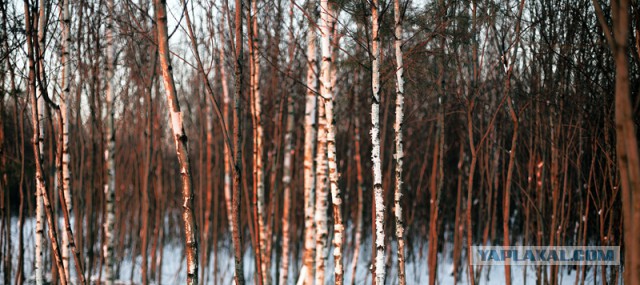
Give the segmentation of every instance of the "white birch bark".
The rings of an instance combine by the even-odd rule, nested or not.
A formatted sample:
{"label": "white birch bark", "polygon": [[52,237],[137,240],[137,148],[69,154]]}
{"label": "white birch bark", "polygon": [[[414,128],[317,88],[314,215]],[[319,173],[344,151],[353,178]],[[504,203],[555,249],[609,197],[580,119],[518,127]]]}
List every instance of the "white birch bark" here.
{"label": "white birch bark", "polygon": [[[43,260],[44,234],[44,207],[43,196],[45,191],[44,186],[40,179],[36,179],[36,228],[35,243],[36,259],[35,263],[36,284],[40,285],[44,284],[44,264]],[[43,160],[45,132],[44,127],[44,116],[45,102],[43,97],[39,88],[36,88],[37,100],[37,114],[38,126],[37,130],[38,134],[38,145],[40,157],[39,160]]]}
{"label": "white birch bark", "polygon": [[324,104],[326,119],[327,162],[328,160],[329,178],[333,206],[334,230],[333,240],[334,248],[334,258],[335,284],[342,284],[344,271],[343,266],[342,247],[344,227],[342,223],[342,197],[340,189],[338,187],[338,176],[336,158],[335,133],[333,109],[333,88],[335,74],[332,66],[333,56],[331,45],[331,35],[333,34],[336,15],[328,0],[321,0],[321,53],[322,57],[321,70],[321,96]]}
{"label": "white birch bark", "polygon": [[316,235],[315,283],[316,284],[324,284],[325,278],[325,269],[328,252],[327,244],[328,234],[327,216],[328,206],[327,172],[326,149],[327,140],[326,127],[326,121],[324,104],[319,103],[317,107],[318,113],[318,133],[316,160],[316,196],[315,213]]}
{"label": "white birch bark", "polygon": [[316,178],[314,168],[314,154],[316,143],[316,132],[315,128],[316,118],[316,93],[318,88],[316,38],[316,17],[317,9],[315,0],[309,0],[307,9],[310,16],[309,20],[307,36],[307,79],[306,77],[307,90],[305,98],[305,115],[304,128],[305,132],[304,143],[304,194],[305,216],[305,228],[303,266],[306,270],[301,270],[301,277],[306,285],[312,285],[314,276],[315,268],[314,262],[316,241],[316,227],[314,218],[315,198],[315,188]]}
{"label": "white birch bark", "polygon": [[[44,284],[44,271],[43,254],[44,240],[43,236],[44,230],[44,216],[46,215],[48,226],[48,232],[51,243],[51,249],[55,262],[55,268],[60,277],[59,281],[62,285],[66,285],[67,281],[65,273],[57,237],[52,207],[46,192],[46,183],[42,166],[44,146],[44,124],[45,96],[46,91],[44,66],[45,30],[46,25],[44,0],[41,0],[39,4],[39,20],[37,32],[39,37],[36,42],[30,15],[29,5],[28,1],[24,1],[25,32],[27,36],[26,40],[27,44],[27,51],[29,67],[29,76],[28,86],[30,90],[29,95],[32,113],[31,120],[33,128],[32,144],[34,153],[35,163],[36,195],[37,206],[36,213],[36,231],[35,235],[36,247],[36,284]],[[36,72],[38,66],[40,76],[36,90]]]}
{"label": "white birch bark", "polygon": [[403,34],[400,0],[394,0],[395,47],[396,65],[396,104],[394,129],[395,131],[395,146],[396,150],[395,157],[396,162],[395,177],[394,210],[396,225],[396,235],[398,246],[398,281],[399,285],[406,285],[405,268],[405,257],[404,252],[405,248],[403,216],[401,203],[402,193],[402,186],[403,158],[404,156],[402,138],[402,127],[404,116],[404,79],[402,41],[402,32]]}
{"label": "white birch bark", "polygon": [[[46,192],[42,170],[41,168],[39,175],[43,178],[42,179],[36,178],[36,234],[35,238],[36,246],[36,284],[40,285],[44,283],[44,263],[43,258],[44,236],[44,203],[43,196]],[[42,93],[41,88],[36,88],[37,100],[37,108],[36,106],[38,126],[37,128],[38,136],[37,141],[39,152],[39,161],[43,161],[44,148],[45,132],[44,126],[45,124],[45,101]],[[41,13],[38,31],[38,41],[44,41],[44,14],[45,13]],[[34,44],[38,45],[41,43],[36,43]],[[45,9],[40,9],[41,12]]]}
{"label": "white birch bark", "polygon": [[[62,59],[62,90],[60,104],[61,111],[62,129],[63,142],[62,149],[62,181],[64,200],[68,212],[71,213],[72,209],[70,182],[70,172],[69,165],[70,161],[69,148],[69,134],[68,101],[71,97],[70,90],[70,77],[69,54],[71,44],[70,33],[70,23],[69,0],[64,0],[62,4]],[[66,279],[70,281],[69,252],[69,236],[63,233],[62,238],[62,252],[63,264],[65,269]]]}
{"label": "white birch bark", "polygon": [[114,60],[113,33],[113,16],[114,0],[107,1],[108,12],[106,34],[106,50],[107,56],[106,61],[106,74],[107,78],[106,93],[107,116],[106,121],[106,147],[104,153],[106,164],[107,177],[104,187],[104,192],[106,199],[106,218],[104,222],[105,243],[103,247],[105,263],[106,263],[104,272],[105,283],[108,285],[114,284],[115,278],[113,272],[115,264],[114,251],[115,236],[113,232],[115,220],[115,142],[114,115],[114,96],[113,92]]}
{"label": "white birch bark", "polygon": [[372,127],[371,131],[373,172],[373,183],[375,207],[375,230],[376,234],[375,241],[376,252],[375,269],[376,284],[380,285],[384,284],[385,276],[385,255],[384,218],[385,211],[383,197],[381,164],[380,153],[380,133],[379,119],[380,91],[380,47],[378,10],[379,0],[372,0],[372,85],[373,94],[371,112]]}

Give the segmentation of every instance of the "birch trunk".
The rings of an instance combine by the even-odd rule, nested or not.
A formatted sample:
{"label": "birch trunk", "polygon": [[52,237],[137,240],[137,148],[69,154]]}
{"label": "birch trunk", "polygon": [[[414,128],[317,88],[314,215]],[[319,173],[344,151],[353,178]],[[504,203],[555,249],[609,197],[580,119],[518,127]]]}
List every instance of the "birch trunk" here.
{"label": "birch trunk", "polygon": [[[62,181],[64,200],[68,212],[72,212],[72,200],[70,186],[70,172],[69,165],[70,161],[69,150],[69,134],[68,101],[71,97],[70,90],[70,78],[69,53],[71,44],[70,33],[70,25],[69,0],[62,0],[62,20],[61,24],[62,36],[62,55],[61,59],[62,65],[62,91],[60,101],[62,128]],[[70,281],[69,252],[69,237],[63,233],[62,238],[62,253],[63,263],[65,270],[66,279]]]}
{"label": "birch trunk", "polygon": [[379,122],[380,88],[380,56],[379,19],[378,10],[379,0],[373,0],[371,6],[372,18],[372,86],[373,94],[371,110],[372,129],[371,130],[373,173],[373,183],[375,210],[375,246],[376,250],[375,269],[375,284],[379,285],[383,285],[385,280],[385,252],[384,219],[385,211],[384,207],[382,183],[382,175],[380,153],[380,140],[379,136],[380,130]]}
{"label": "birch trunk", "polygon": [[318,134],[316,160],[316,196],[315,213],[316,237],[315,284],[324,284],[325,280],[325,269],[328,250],[327,246],[328,232],[327,218],[328,204],[327,173],[326,150],[327,138],[326,129],[325,104],[318,104]]}
{"label": "birch trunk", "polygon": [[[36,234],[35,238],[36,248],[36,284],[41,285],[44,281],[44,269],[43,254],[44,240],[43,236],[44,232],[44,211],[43,196],[45,191],[43,182],[37,178],[36,183]],[[43,126],[44,122],[44,114],[45,104],[44,99],[39,89],[37,89],[37,94],[38,98],[35,108],[37,108],[37,114],[38,128],[34,127],[34,132],[38,132],[37,142],[38,152],[39,150],[38,160],[42,161],[42,157],[39,156],[44,153],[44,149],[45,131]],[[35,82],[35,73],[33,79]],[[41,172],[40,175],[44,175]]]}
{"label": "birch trunk", "polygon": [[44,180],[40,166],[42,159],[40,155],[44,152],[44,129],[40,127],[44,120],[43,112],[44,108],[44,99],[41,95],[39,89],[36,89],[36,71],[34,49],[35,42],[35,37],[30,17],[30,9],[28,1],[24,0],[25,27],[28,57],[29,63],[29,93],[33,95],[31,107],[32,107],[33,139],[32,141],[34,149],[37,166],[36,171],[36,215],[35,238],[35,280],[37,285],[44,285],[44,278],[43,269],[44,271],[43,257],[44,207],[42,197],[44,190]]}
{"label": "birch trunk", "polygon": [[[291,218],[290,214],[291,198],[292,162],[293,150],[294,114],[294,82],[289,80],[290,91],[287,97],[287,116],[285,136],[284,141],[285,145],[284,149],[283,176],[282,180],[284,189],[283,194],[282,231],[282,246],[280,275],[279,284],[287,284],[289,267],[290,253],[290,243],[291,237],[290,228]],[[294,64],[295,46],[293,19],[294,4],[292,0],[289,4],[289,31],[288,36],[289,40],[288,51],[288,65],[287,74],[292,79],[292,68]]]}
{"label": "birch trunk", "polygon": [[287,284],[289,267],[290,243],[290,232],[291,184],[292,162],[293,142],[294,112],[294,104],[290,94],[289,94],[287,112],[287,118],[285,139],[283,179],[282,177],[284,190],[282,220],[282,258],[280,272],[280,279],[278,284]]}
{"label": "birch trunk", "polygon": [[254,199],[258,231],[258,245],[256,248],[259,258],[258,263],[260,267],[260,273],[262,280],[262,284],[268,284],[267,261],[269,257],[267,251],[267,237],[265,223],[264,186],[263,163],[262,159],[263,155],[263,144],[262,140],[263,136],[260,85],[260,65],[258,48],[259,48],[257,15],[257,0],[251,0],[251,7],[248,12],[249,26],[248,32],[249,40],[250,68],[250,90],[252,105],[251,109],[253,117],[253,157]]}
{"label": "birch trunk", "polygon": [[242,190],[241,185],[242,148],[240,144],[241,142],[241,122],[240,105],[243,88],[242,79],[243,49],[243,41],[242,6],[243,8],[242,0],[235,0],[235,62],[234,66],[235,70],[234,118],[234,132],[235,162],[233,174],[234,174],[232,210],[232,236],[234,249],[235,267],[235,279],[236,285],[243,285],[244,283],[242,256],[242,244],[240,224],[240,213],[241,194]]}
{"label": "birch trunk", "polygon": [[[38,32],[38,42],[35,42],[35,36],[32,27],[33,23],[30,18],[29,4],[26,0],[24,4],[25,16],[25,30],[27,37],[27,50],[29,65],[29,79],[30,97],[32,113],[33,134],[32,142],[35,160],[36,196],[37,201],[36,218],[36,284],[44,284],[43,268],[44,269],[42,249],[43,249],[44,215],[46,214],[48,226],[48,233],[51,245],[53,255],[57,269],[56,273],[60,276],[60,284],[67,285],[67,280],[65,276],[63,262],[57,238],[56,225],[51,204],[46,191],[46,182],[42,165],[43,161],[44,141],[44,117],[46,89],[43,67],[45,34],[44,30],[46,25],[44,1],[40,1]],[[40,66],[39,73],[41,77],[37,79],[36,72]],[[36,93],[36,78],[38,82],[38,87]]]}
{"label": "birch trunk", "polygon": [[63,43],[62,41],[62,88],[60,108],[59,112],[60,116],[61,141],[59,150],[61,150],[60,165],[59,164],[60,171],[59,176],[62,181],[62,190],[60,194],[63,214],[64,218],[64,225],[66,232],[62,234],[62,254],[63,264],[65,271],[65,279],[70,281],[70,250],[73,252],[79,284],[85,284],[84,272],[80,255],[74,240],[70,218],[70,214],[72,210],[71,184],[70,170],[69,165],[70,161],[69,146],[69,107],[68,103],[71,97],[70,90],[70,84],[71,76],[69,63],[71,42],[70,35],[70,27],[69,0],[63,0],[61,12],[63,21],[61,23]]}
{"label": "birch trunk", "polygon": [[321,95],[324,105],[326,120],[327,162],[328,160],[329,178],[333,207],[334,229],[333,241],[334,249],[334,258],[335,284],[343,284],[343,267],[342,248],[344,227],[342,221],[342,197],[340,189],[338,187],[338,177],[335,140],[335,128],[333,122],[334,118],[333,111],[333,87],[335,74],[332,71],[332,51],[330,38],[333,33],[336,16],[334,9],[330,5],[327,0],[321,0],[321,52],[322,56],[321,71]]}
{"label": "birch trunk", "polygon": [[182,217],[184,225],[185,237],[185,252],[187,264],[187,284],[198,284],[198,230],[195,222],[195,218],[193,206],[193,196],[190,163],[188,153],[188,139],[185,133],[179,103],[176,92],[169,55],[167,23],[166,9],[164,0],[154,0],[155,5],[158,37],[158,48],[165,90],[171,122],[171,128],[173,132],[175,145],[180,167],[180,174],[182,181],[182,194],[183,198],[182,207]]}
{"label": "birch trunk", "polygon": [[316,118],[316,107],[317,101],[316,94],[318,86],[318,76],[316,42],[316,17],[317,9],[315,0],[309,0],[307,10],[309,14],[309,19],[307,35],[307,75],[306,79],[307,89],[305,98],[304,143],[304,201],[305,227],[303,264],[303,268],[300,279],[303,280],[305,285],[312,285],[314,276],[315,267],[314,263],[315,251],[315,243],[316,227],[314,219],[315,195],[315,188],[316,178],[314,168],[314,154],[316,143],[316,132],[315,128]]}
{"label": "birch trunk", "polygon": [[[44,230],[44,210],[43,197],[45,189],[44,190],[45,185],[37,178],[36,185],[36,234],[35,238],[36,248],[36,284],[41,285],[44,281],[44,267],[43,258],[44,236],[43,238]],[[34,132],[38,132],[37,145],[40,154],[44,153],[44,141],[45,135],[44,128],[40,127],[44,122],[44,115],[45,101],[38,90],[38,97],[36,105],[38,112],[37,118],[38,122],[38,128],[34,128]],[[42,157],[37,159],[42,160]]]}
{"label": "birch trunk", "polygon": [[106,284],[111,285],[115,280],[114,272],[115,268],[114,248],[115,244],[114,228],[115,220],[115,146],[114,109],[113,81],[114,69],[113,25],[114,0],[107,1],[108,12],[106,34],[107,55],[106,58],[106,77],[107,75],[106,96],[107,113],[106,124],[106,147],[104,153],[106,164],[107,177],[104,187],[106,206],[106,218],[104,222],[104,228],[105,240],[103,249],[106,266],[104,271]]}
{"label": "birch trunk", "polygon": [[401,202],[402,196],[402,186],[403,158],[404,156],[402,138],[402,127],[404,116],[404,71],[403,67],[402,34],[403,33],[400,0],[394,0],[395,45],[396,67],[396,99],[395,122],[394,126],[395,134],[395,145],[396,151],[395,158],[396,162],[395,177],[394,209],[396,224],[396,235],[398,246],[398,283],[401,285],[406,285],[405,268],[405,257],[404,252],[405,248],[403,215]]}
{"label": "birch trunk", "polygon": [[[65,202],[65,197],[62,183],[58,184],[57,188],[60,201],[61,209],[63,216],[63,238],[66,238],[68,242],[68,247],[70,248],[74,255],[75,266],[78,279],[77,283],[84,285],[86,281],[83,274],[84,271],[81,262],[82,261],[74,239],[70,221],[70,215]],[[63,150],[62,152],[63,144],[63,135],[60,131],[58,138],[57,155],[56,159],[58,172],[56,174],[59,180],[63,180],[62,164]],[[65,270],[65,274],[63,277],[70,283],[70,275],[65,275],[70,272],[69,265],[64,263],[64,255],[62,264]],[[59,129],[63,129],[63,124],[62,120],[59,120]],[[59,117],[62,118],[62,111],[58,110]]]}

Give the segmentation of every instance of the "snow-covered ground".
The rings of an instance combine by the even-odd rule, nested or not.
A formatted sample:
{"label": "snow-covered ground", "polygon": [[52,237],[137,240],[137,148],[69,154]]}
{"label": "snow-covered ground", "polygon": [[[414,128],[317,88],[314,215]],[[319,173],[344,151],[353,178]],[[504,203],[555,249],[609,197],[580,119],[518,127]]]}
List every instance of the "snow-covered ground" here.
{"label": "snow-covered ground", "polygon": [[[199,277],[208,284],[232,284],[234,268],[232,245],[229,237],[219,241],[217,254],[210,254],[209,267],[204,277]],[[162,284],[181,284],[186,278],[185,260],[183,252],[182,239],[175,239],[167,242],[163,248],[163,257],[161,271],[161,278]],[[423,245],[415,244],[407,256],[406,266],[407,284],[419,284],[428,283],[429,275],[427,264],[427,245],[426,240]],[[24,254],[25,260],[24,268],[26,273],[28,284],[32,284],[33,280],[34,245],[34,219],[30,218],[25,220],[24,233],[25,250]],[[133,259],[128,252],[125,259],[120,262],[119,284],[140,284],[141,280],[140,273],[141,257],[137,256]],[[371,252],[371,241],[369,237],[363,241],[357,267],[355,284],[371,284],[371,273],[369,269]],[[446,254],[440,253],[437,276],[438,284],[453,284],[453,264],[450,253]],[[481,276],[476,284],[505,284],[505,278],[504,267],[500,266],[482,268]],[[512,266],[512,284],[536,284],[536,271],[534,267],[528,267],[525,274],[525,268],[521,266]],[[255,284],[253,277],[255,265],[251,247],[246,247],[244,254],[244,271],[247,284]],[[396,244],[391,242],[391,254],[386,278],[387,284],[397,284],[396,249]],[[353,249],[349,240],[352,235],[348,235],[345,251],[345,283],[350,285],[352,279],[351,264]],[[11,218],[11,226],[13,267],[14,273],[17,267],[18,233],[17,218]],[[576,271],[565,267],[560,267],[559,284],[576,284]],[[288,284],[295,284],[293,279],[298,277],[301,261],[291,261]],[[333,284],[333,258],[330,249],[327,265],[326,284]],[[594,281],[594,271],[589,267],[586,276],[585,284],[602,284],[600,270]],[[463,265],[464,269],[459,284],[468,284],[466,265]],[[276,265],[272,264],[271,272],[275,283]],[[93,272],[92,281],[96,280],[98,272]],[[448,244],[444,246],[449,253],[452,247]],[[214,273],[213,267],[214,261],[217,265],[217,272]],[[72,276],[76,275],[72,267]],[[51,270],[45,270],[48,274]],[[48,267],[53,265],[49,262]],[[273,259],[275,264],[275,255]]]}

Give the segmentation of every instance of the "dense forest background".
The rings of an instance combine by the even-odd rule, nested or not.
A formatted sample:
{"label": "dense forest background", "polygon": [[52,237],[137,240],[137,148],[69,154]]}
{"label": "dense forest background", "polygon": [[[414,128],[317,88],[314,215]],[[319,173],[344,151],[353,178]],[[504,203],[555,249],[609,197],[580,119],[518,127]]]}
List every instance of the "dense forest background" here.
{"label": "dense forest background", "polygon": [[[192,283],[235,284],[302,284],[347,283],[401,284],[436,283],[487,283],[497,274],[506,283],[558,284],[571,282],[621,284],[640,284],[640,209],[640,166],[637,141],[640,121],[640,3],[636,0],[436,0],[334,1],[236,0],[184,1],[144,0],[0,0],[0,158],[2,282],[8,284],[37,283]],[[471,245],[586,245],[621,246],[624,266],[557,266],[505,267],[491,276],[491,269],[468,265]],[[176,272],[181,278],[167,279],[161,272]]]}

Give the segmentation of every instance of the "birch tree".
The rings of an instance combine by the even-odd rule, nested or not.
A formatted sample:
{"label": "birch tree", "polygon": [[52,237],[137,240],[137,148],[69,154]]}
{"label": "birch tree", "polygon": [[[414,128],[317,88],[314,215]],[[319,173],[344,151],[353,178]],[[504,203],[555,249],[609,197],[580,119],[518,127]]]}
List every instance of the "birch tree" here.
{"label": "birch tree", "polygon": [[[284,150],[283,173],[282,181],[284,190],[283,193],[282,232],[282,252],[280,272],[280,279],[278,284],[287,284],[288,279],[290,252],[291,234],[290,230],[291,224],[291,215],[290,211],[291,205],[291,185],[292,175],[293,151],[294,113],[294,82],[289,79],[289,93],[287,97],[287,115],[285,136],[284,141],[285,145]],[[293,20],[294,2],[292,0],[289,4],[289,29],[288,38],[289,42],[288,47],[288,63],[287,74],[292,79],[292,70],[295,58],[295,44]]]}
{"label": "birch tree", "polygon": [[247,15],[248,23],[248,39],[250,78],[250,92],[252,105],[251,108],[253,124],[253,174],[254,200],[257,223],[257,228],[258,244],[255,249],[259,258],[257,262],[260,267],[259,271],[262,279],[262,284],[268,284],[267,269],[267,260],[269,257],[267,251],[267,242],[265,222],[264,187],[263,160],[263,142],[262,109],[260,89],[260,64],[258,30],[258,19],[257,0],[251,0],[251,5]]}
{"label": "birch tree", "polygon": [[[31,106],[33,132],[32,143],[35,160],[36,204],[36,284],[44,284],[44,267],[42,249],[43,245],[44,217],[46,215],[48,227],[48,232],[56,268],[62,285],[66,285],[67,281],[57,236],[56,226],[51,203],[47,192],[45,176],[43,168],[44,152],[44,119],[45,101],[51,104],[54,109],[59,107],[53,104],[46,94],[47,90],[44,68],[44,57],[46,20],[45,15],[45,0],[40,0],[38,17],[32,20],[28,1],[24,1],[25,23],[25,28],[29,69],[28,81],[29,95]],[[36,19],[38,20],[37,39],[36,43],[34,29]]]}
{"label": "birch tree", "polygon": [[334,228],[333,242],[334,248],[334,258],[335,284],[342,284],[343,280],[343,271],[342,247],[344,227],[342,223],[342,196],[338,184],[338,178],[335,139],[336,135],[334,123],[333,104],[333,87],[332,62],[331,35],[333,34],[336,16],[336,12],[328,0],[321,0],[321,22],[320,26],[321,38],[321,54],[322,58],[321,69],[321,79],[320,94],[324,104],[325,117],[326,129],[325,127],[326,137],[327,157],[329,176],[329,181],[331,192],[333,208]]}
{"label": "birch tree", "polygon": [[242,245],[240,223],[240,208],[242,188],[241,187],[241,159],[242,155],[241,138],[242,125],[240,121],[241,115],[240,103],[243,90],[242,68],[243,62],[243,31],[242,12],[243,4],[242,0],[235,0],[235,62],[234,67],[235,71],[234,86],[235,84],[234,103],[234,118],[233,122],[234,136],[233,143],[235,150],[233,191],[232,204],[232,237],[234,249],[235,267],[235,281],[236,285],[243,285],[244,283],[242,256]]}
{"label": "birch tree", "polygon": [[327,243],[328,235],[327,215],[328,207],[327,170],[326,152],[327,138],[326,126],[325,105],[321,103],[317,105],[318,117],[317,143],[316,162],[316,182],[315,213],[316,241],[315,274],[315,284],[324,284],[325,278],[326,261],[328,253]]}
{"label": "birch tree", "polygon": [[114,230],[115,218],[115,164],[115,137],[114,116],[115,112],[114,107],[113,81],[114,73],[114,56],[113,35],[114,29],[113,25],[114,9],[114,0],[108,0],[107,5],[108,13],[107,17],[106,38],[106,83],[106,103],[107,107],[106,130],[105,142],[106,146],[104,153],[106,164],[107,179],[105,180],[104,190],[106,205],[106,217],[104,223],[104,227],[105,241],[103,250],[105,262],[105,280],[107,285],[111,285],[115,280],[114,272],[115,268],[115,258],[114,254],[115,240]]}
{"label": "birch tree", "polygon": [[373,184],[375,211],[375,246],[376,250],[375,261],[375,284],[380,285],[384,284],[385,278],[385,248],[384,223],[385,214],[384,205],[382,183],[382,174],[380,152],[380,128],[379,124],[380,92],[380,58],[381,54],[380,49],[379,24],[379,0],[373,0],[371,4],[372,38],[372,90],[373,94],[371,110],[371,115],[372,127],[371,131],[373,172]]}
{"label": "birch tree", "polygon": [[30,15],[31,13],[28,1],[24,0],[25,27],[27,50],[27,54],[29,65],[29,74],[28,75],[29,87],[28,91],[31,96],[32,120],[34,134],[32,140],[37,166],[36,171],[36,214],[35,237],[35,281],[37,285],[44,284],[43,244],[44,220],[44,207],[42,197],[42,193],[44,193],[44,180],[40,164],[42,160],[41,155],[44,149],[44,129],[39,127],[44,120],[43,112],[44,106],[44,98],[41,96],[40,91],[36,91],[35,65],[34,44],[35,37]]}
{"label": "birch tree", "polygon": [[182,219],[184,224],[185,242],[185,251],[187,266],[187,284],[198,284],[198,233],[193,206],[193,198],[194,194],[192,188],[190,161],[188,153],[188,139],[184,130],[183,117],[177,96],[174,82],[169,54],[166,3],[164,0],[154,0],[154,6],[156,13],[158,44],[158,51],[160,60],[167,103],[170,115],[171,127],[173,133],[176,150],[180,166],[180,175],[182,182]]}
{"label": "birch tree", "polygon": [[403,181],[402,176],[404,151],[403,153],[402,131],[402,127],[404,116],[404,73],[402,43],[403,35],[402,18],[400,0],[394,0],[394,28],[395,42],[394,42],[396,62],[396,97],[395,122],[394,126],[395,134],[395,159],[396,163],[395,176],[394,208],[396,227],[396,235],[398,246],[398,283],[402,285],[406,284],[405,269],[405,257],[404,253],[405,249],[403,214],[401,202],[402,194],[402,185]]}
{"label": "birch tree", "polygon": [[[62,123],[62,135],[63,139],[62,144],[62,182],[64,198],[64,202],[68,211],[72,211],[72,200],[70,188],[70,172],[69,165],[70,161],[69,152],[69,115],[68,102],[70,99],[70,79],[69,52],[71,46],[70,27],[69,0],[63,0],[61,10],[62,19],[61,23],[62,35],[62,55],[61,59],[62,63],[62,92],[60,98],[61,117]],[[69,253],[69,237],[63,233],[62,238],[62,256],[65,269],[66,279],[70,280]]]}
{"label": "birch tree", "polygon": [[317,91],[318,77],[316,42],[317,37],[316,32],[316,17],[317,9],[315,0],[308,0],[307,4],[308,22],[306,59],[307,65],[306,83],[307,87],[305,99],[304,140],[304,208],[305,220],[303,266],[301,273],[300,280],[304,280],[304,284],[309,285],[313,284],[314,273],[315,269],[314,265],[316,228],[314,217],[314,211],[316,202],[315,195],[315,189],[316,177],[314,169],[314,154],[316,143],[316,132],[315,128],[316,118]]}
{"label": "birch tree", "polygon": [[70,218],[70,214],[72,210],[71,183],[71,177],[69,165],[71,161],[69,150],[69,102],[71,98],[70,89],[71,74],[70,58],[71,39],[70,34],[70,28],[71,20],[69,10],[70,6],[68,0],[62,1],[61,13],[62,19],[61,23],[62,37],[62,55],[61,59],[62,65],[62,90],[60,98],[60,109],[58,112],[60,115],[61,133],[59,143],[59,148],[58,165],[59,171],[58,175],[62,183],[62,190],[60,194],[62,198],[62,211],[64,219],[64,227],[66,232],[62,234],[62,257],[66,280],[71,280],[69,260],[70,258],[70,248],[73,253],[77,274],[77,279],[79,284],[85,284],[84,272],[81,259],[74,238]]}

